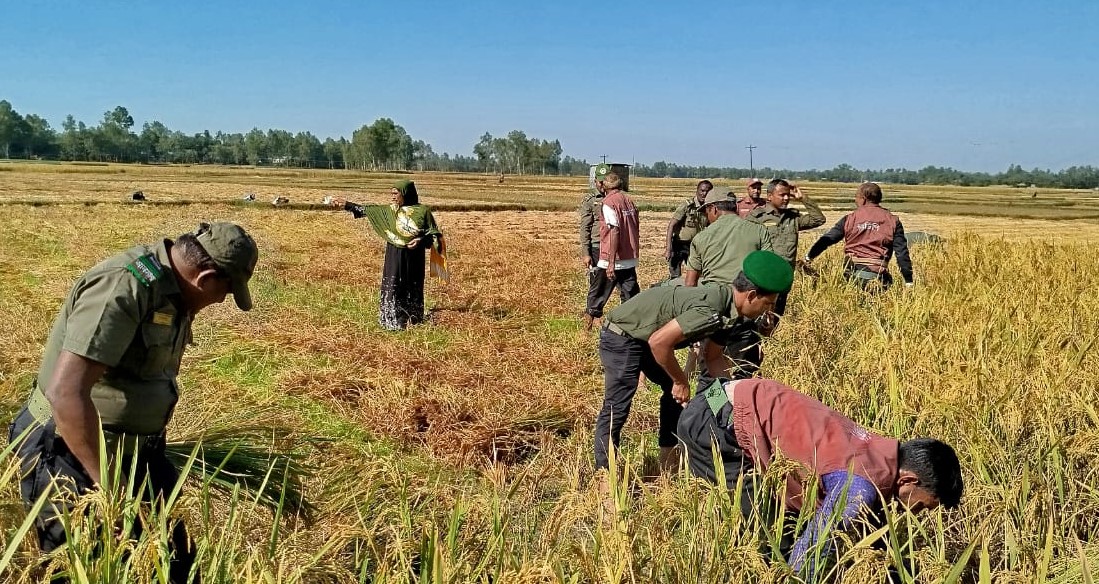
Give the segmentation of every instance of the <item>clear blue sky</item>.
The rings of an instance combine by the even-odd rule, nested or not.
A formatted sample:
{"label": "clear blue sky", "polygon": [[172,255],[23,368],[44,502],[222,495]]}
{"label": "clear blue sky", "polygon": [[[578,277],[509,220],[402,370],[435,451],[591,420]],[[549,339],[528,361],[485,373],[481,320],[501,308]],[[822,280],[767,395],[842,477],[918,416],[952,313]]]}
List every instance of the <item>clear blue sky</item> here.
{"label": "clear blue sky", "polygon": [[755,164],[791,168],[828,168],[845,161],[861,168],[948,166],[969,170],[1002,170],[1012,163],[1052,169],[1099,162],[1099,2],[1093,0],[1046,2],[634,2],[306,2],[6,2],[0,5],[0,95],[20,112],[41,114],[57,129],[67,113],[92,125],[117,104],[127,106],[139,125],[155,118],[181,131],[266,129],[309,130],[321,137],[344,135],[379,117],[390,117],[437,150],[469,154],[480,134],[522,129],[530,136],[561,140],[567,154],[592,160],[605,153],[615,160],[747,166],[746,144],[756,144]]}

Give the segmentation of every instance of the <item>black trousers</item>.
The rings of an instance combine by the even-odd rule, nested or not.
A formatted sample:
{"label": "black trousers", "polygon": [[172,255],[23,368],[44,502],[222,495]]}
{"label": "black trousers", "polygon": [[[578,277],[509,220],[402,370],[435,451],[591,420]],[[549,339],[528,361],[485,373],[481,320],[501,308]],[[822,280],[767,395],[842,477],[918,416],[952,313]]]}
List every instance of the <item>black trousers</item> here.
{"label": "black trousers", "polygon": [[586,306],[586,313],[594,318],[599,318],[603,316],[603,310],[613,291],[617,286],[622,303],[627,301],[640,292],[635,268],[614,271],[615,275],[614,281],[606,277],[606,269],[596,268],[589,268],[589,288]]}
{"label": "black trousers", "polygon": [[383,274],[380,289],[379,314],[379,324],[387,330],[402,330],[411,325],[420,324],[424,319],[425,247],[413,249],[399,247],[387,242],[383,266]]}
{"label": "black trousers", "polygon": [[669,260],[669,279],[679,278],[681,275],[682,266],[688,258],[690,250],[690,242],[684,242],[673,239],[671,254]]}
{"label": "black trousers", "polygon": [[640,375],[643,371],[647,378],[661,387],[659,445],[663,447],[674,447],[677,443],[675,432],[683,407],[671,396],[673,382],[668,374],[655,360],[647,342],[614,333],[604,328],[600,332],[599,353],[604,368],[605,388],[603,404],[596,421],[594,443],[596,468],[608,468],[611,443],[616,449],[621,441],[621,429],[628,418],[634,396],[637,390]]}
{"label": "black trousers", "polygon": [[[24,407],[9,428],[9,442],[13,442],[27,432],[15,450],[21,465],[20,493],[25,506],[29,510],[41,495],[48,489],[50,501],[43,506],[35,522],[40,549],[47,554],[66,543],[66,533],[60,517],[73,511],[75,499],[93,488],[93,482],[79,461],[56,432],[53,420],[42,426]],[[178,470],[168,461],[164,453],[164,443],[162,439],[155,446],[143,448],[138,454],[135,483],[148,482],[142,496],[146,502],[162,501],[169,496],[179,478]],[[172,553],[169,577],[172,583],[188,583],[188,577],[195,560],[195,549],[182,522],[175,522],[169,547]],[[129,537],[138,539],[145,527],[139,519]],[[118,462],[127,473],[132,461],[128,455]],[[193,582],[201,582],[197,571]]]}
{"label": "black trousers", "polygon": [[[718,481],[717,464],[723,471],[726,489],[734,492],[741,480],[739,509],[745,518],[756,516],[760,526],[768,528],[774,524],[778,513],[783,512],[777,501],[760,500],[757,496],[759,476],[753,472],[753,462],[737,442],[730,420],[733,405],[726,403],[716,417],[704,395],[707,388],[700,387],[696,395],[684,410],[678,425],[678,435],[687,459],[687,466],[692,475],[716,485]],[[772,549],[766,537],[761,537],[760,552],[766,557],[788,556],[795,540],[793,529],[798,514],[791,512],[787,515],[777,549]]]}

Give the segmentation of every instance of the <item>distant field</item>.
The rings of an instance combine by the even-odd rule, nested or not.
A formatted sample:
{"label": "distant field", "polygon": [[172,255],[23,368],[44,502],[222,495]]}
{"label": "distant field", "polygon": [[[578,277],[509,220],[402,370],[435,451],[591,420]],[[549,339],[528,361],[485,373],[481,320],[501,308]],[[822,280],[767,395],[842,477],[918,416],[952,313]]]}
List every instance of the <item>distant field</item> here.
{"label": "distant field", "polygon": [[[390,174],[322,170],[291,170],[238,167],[0,163],[0,202],[124,202],[133,190],[143,190],[152,202],[232,202],[253,191],[261,204],[279,196],[287,196],[294,205],[318,204],[327,193],[364,193],[382,196],[394,179],[414,177],[427,199],[443,208],[468,206],[517,205],[540,210],[572,210],[586,185],[586,177],[530,176],[507,176],[501,184],[494,175],[451,173]],[[1099,191],[994,187],[958,187],[927,185],[885,185],[886,205],[895,211],[908,213],[1043,219],[1087,219],[1099,221]],[[642,208],[670,211],[693,190],[695,179],[653,179],[631,178],[631,193]],[[801,182],[805,191],[826,207],[837,211],[853,208],[854,184]],[[715,183],[743,191],[741,181],[719,181]]]}
{"label": "distant field", "polygon": [[[578,327],[586,282],[576,259],[574,207],[587,182],[585,177],[505,177],[447,174],[400,175],[228,168],[0,164],[0,420],[8,420],[26,397],[50,324],[74,279],[94,263],[128,246],[191,230],[201,220],[237,220],[255,235],[262,253],[253,286],[256,309],[247,315],[223,304],[199,315],[181,379],[182,397],[169,436],[193,435],[214,426],[281,425],[297,436],[332,439],[304,450],[315,473],[305,487],[320,511],[311,523],[299,518],[275,523],[268,512],[231,510],[224,497],[189,487],[179,509],[191,522],[205,572],[224,582],[521,582],[572,583],[793,581],[783,563],[763,564],[725,494],[687,479],[641,480],[654,455],[658,391],[641,392],[625,434],[624,463],[634,474],[620,496],[621,520],[608,520],[592,485],[591,430],[603,389],[595,338]],[[886,551],[848,540],[835,580],[875,584],[909,545],[922,582],[1089,582],[1099,563],[1099,361],[1094,350],[1099,338],[1099,273],[1090,243],[1099,241],[1099,204],[1089,192],[1029,190],[886,186],[887,206],[900,210],[908,231],[929,230],[948,236],[948,245],[913,247],[918,286],[868,300],[841,282],[838,249],[823,255],[821,280],[797,280],[787,320],[767,343],[763,374],[789,383],[883,434],[939,436],[958,447],[968,489],[961,510],[913,517],[897,510]],[[397,176],[415,179],[426,203],[435,205],[450,248],[451,283],[427,282],[431,322],[402,333],[385,333],[375,323],[383,244],[348,214],[314,207],[327,193],[380,203]],[[694,180],[634,179],[633,194],[643,205],[642,285],[658,282],[667,270],[657,255],[669,210],[692,191]],[[0,482],[0,553],[24,518],[14,481]],[[849,208],[855,186],[812,183],[805,190],[824,203],[830,226]],[[1,582],[36,581],[41,575],[30,540],[22,542]],[[303,207],[274,209],[268,202],[278,194]],[[150,203],[128,203],[132,190],[143,190]],[[257,203],[239,203],[244,192],[257,193]],[[14,466],[0,456],[0,478]],[[116,582],[148,581],[131,573]],[[151,560],[137,555],[136,574]]]}

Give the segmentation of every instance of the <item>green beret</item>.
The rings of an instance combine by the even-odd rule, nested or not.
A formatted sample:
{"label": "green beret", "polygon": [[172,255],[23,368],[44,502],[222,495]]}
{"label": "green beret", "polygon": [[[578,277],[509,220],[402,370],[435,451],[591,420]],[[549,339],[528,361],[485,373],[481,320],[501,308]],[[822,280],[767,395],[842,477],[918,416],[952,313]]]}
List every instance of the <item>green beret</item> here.
{"label": "green beret", "polygon": [[771,251],[757,250],[745,257],[742,267],[743,274],[756,286],[766,293],[777,293],[786,292],[791,289],[794,277],[794,272],[789,262]]}

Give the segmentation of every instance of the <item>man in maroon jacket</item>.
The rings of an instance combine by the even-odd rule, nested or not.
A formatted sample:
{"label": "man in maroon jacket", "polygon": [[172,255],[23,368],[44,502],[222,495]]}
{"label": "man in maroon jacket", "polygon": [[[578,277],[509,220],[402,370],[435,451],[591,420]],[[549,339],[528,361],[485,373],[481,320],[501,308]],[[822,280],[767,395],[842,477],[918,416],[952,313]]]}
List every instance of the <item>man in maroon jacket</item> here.
{"label": "man in maroon jacket", "polygon": [[[765,472],[779,452],[797,466],[786,475],[784,508],[799,511],[805,501],[815,501],[819,509],[793,547],[789,559],[794,570],[813,570],[813,558],[828,554],[810,552],[821,539],[828,544],[827,532],[831,527],[848,528],[862,512],[879,510],[886,501],[896,499],[915,513],[941,505],[952,509],[959,504],[963,489],[960,464],[952,447],[940,441],[926,438],[901,442],[872,433],[814,399],[773,380],[754,378],[738,380],[718,380],[697,394],[682,414],[678,424],[678,437],[683,444],[691,474],[717,483],[716,459],[721,464],[727,488],[734,489],[741,475],[754,467]],[[752,500],[754,476],[745,476],[741,507],[746,514],[754,513],[753,506],[765,503]],[[806,497],[805,486],[813,486],[816,495]]]}
{"label": "man in maroon jacket", "polygon": [[893,281],[887,266],[891,257],[895,257],[906,287],[913,286],[913,270],[906,237],[900,219],[879,205],[883,197],[881,189],[876,183],[867,182],[860,185],[855,197],[856,211],[845,216],[831,229],[820,237],[809,250],[804,260],[807,265],[830,246],[843,240],[844,244],[844,273],[847,278],[860,284],[865,289],[875,285],[884,289],[890,287]]}
{"label": "man in maroon jacket", "polygon": [[631,198],[621,189],[622,179],[614,172],[610,172],[602,179],[606,194],[603,199],[599,218],[600,228],[599,257],[593,272],[592,284],[589,290],[588,307],[585,319],[586,327],[590,328],[591,321],[602,317],[604,307],[615,287],[619,290],[621,301],[625,302],[640,292],[636,271],[640,245],[638,212]]}

